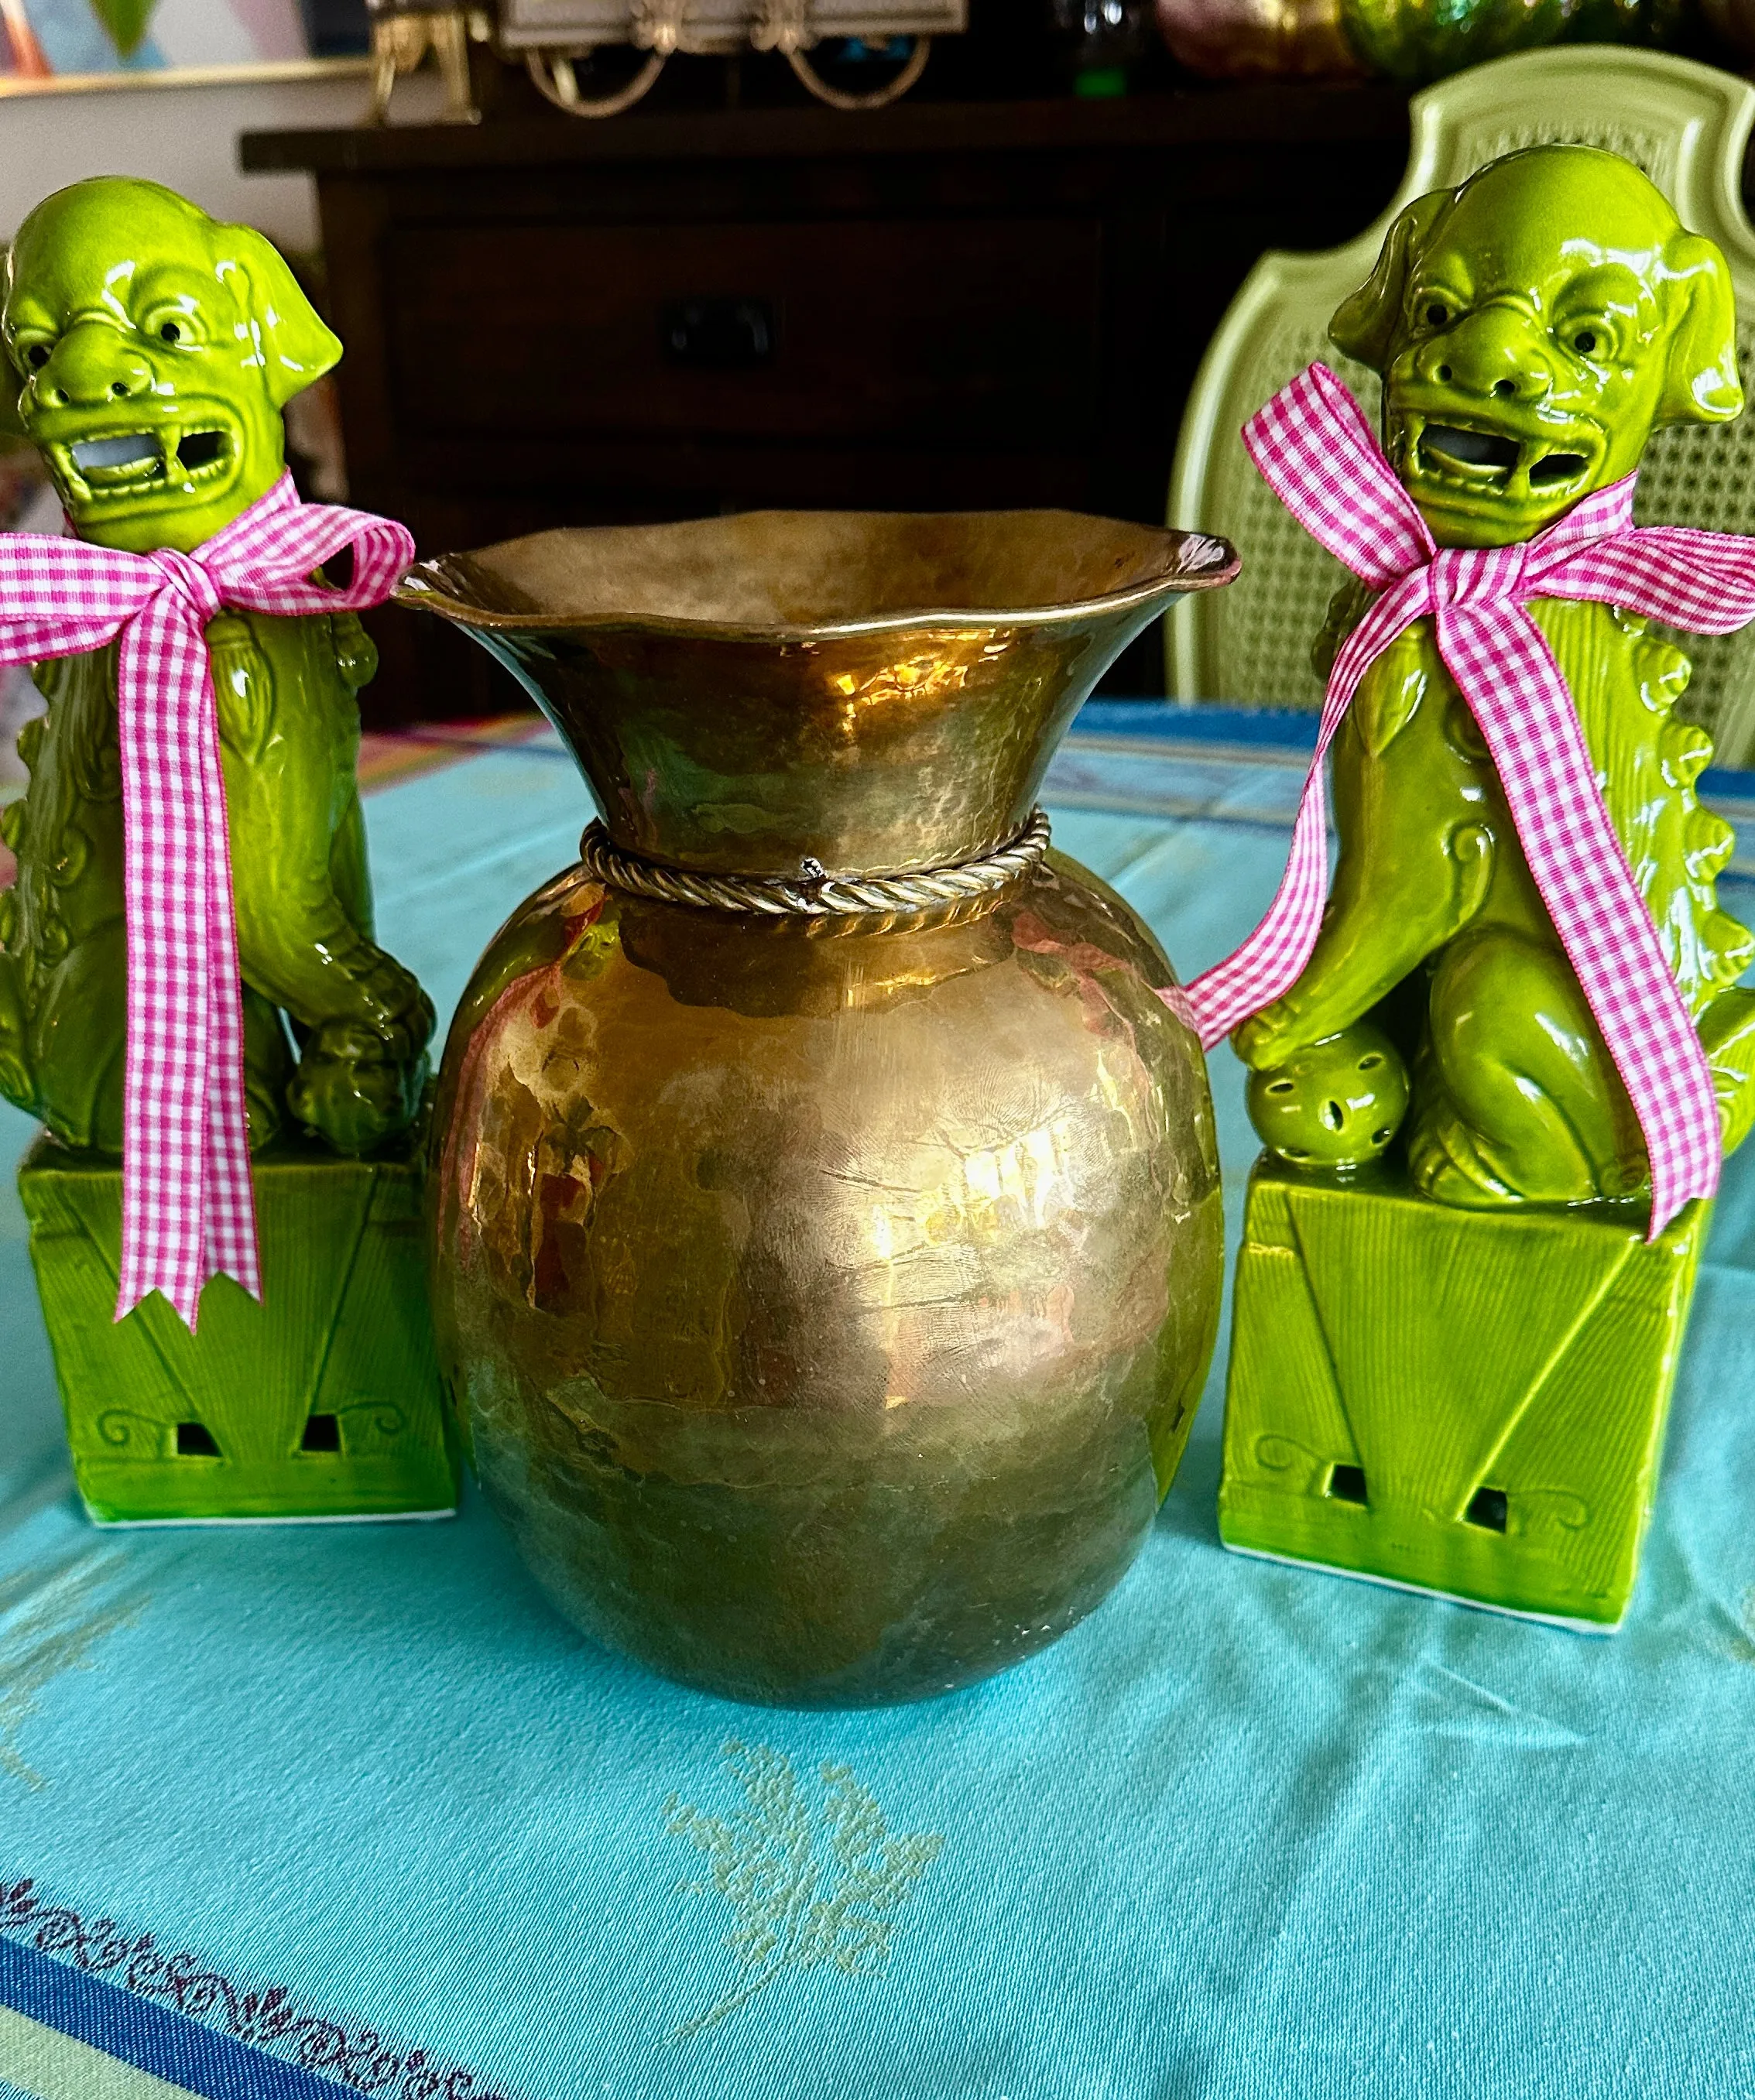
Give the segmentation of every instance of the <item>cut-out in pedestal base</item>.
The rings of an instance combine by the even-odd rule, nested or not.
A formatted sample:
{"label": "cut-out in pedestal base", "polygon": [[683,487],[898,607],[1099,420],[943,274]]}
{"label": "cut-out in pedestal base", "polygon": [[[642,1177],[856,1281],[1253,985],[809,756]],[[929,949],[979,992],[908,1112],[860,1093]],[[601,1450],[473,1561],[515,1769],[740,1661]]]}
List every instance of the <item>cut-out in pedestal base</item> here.
{"label": "cut-out in pedestal base", "polygon": [[1219,1503],[1219,1533],[1228,1546],[1605,1632],[1619,1624],[1628,1606],[1656,1481],[1662,1437],[1709,1206],[1692,1204],[1649,1246],[1639,1219],[1617,1210],[1465,1211],[1422,1200],[1387,1168],[1347,1183],[1316,1181],[1263,1156],[1251,1176],[1237,1272]]}
{"label": "cut-out in pedestal base", "polygon": [[433,1343],[423,1260],[419,1154],[364,1161],[342,1160],[314,1145],[280,1145],[254,1163],[265,1298],[260,1306],[227,1277],[208,1283],[193,1338],[156,1292],[121,1322],[115,1322],[121,1174],[115,1163],[73,1153],[44,1136],[26,1155],[19,1182],[66,1416],[76,1476],[88,1511],[98,1523],[294,1520],[448,1515],[456,1505],[457,1469]]}

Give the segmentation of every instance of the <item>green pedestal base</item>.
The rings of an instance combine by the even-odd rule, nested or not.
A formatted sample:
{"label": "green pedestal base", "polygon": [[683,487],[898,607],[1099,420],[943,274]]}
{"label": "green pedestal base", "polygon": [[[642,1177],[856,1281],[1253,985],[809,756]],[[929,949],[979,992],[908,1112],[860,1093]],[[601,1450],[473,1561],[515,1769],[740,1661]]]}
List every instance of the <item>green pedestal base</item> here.
{"label": "green pedestal base", "polygon": [[1219,1504],[1219,1533],[1228,1546],[1603,1632],[1624,1617],[1651,1507],[1676,1365],[1710,1206],[1693,1204],[1649,1247],[1637,1226],[1603,1213],[1463,1212],[1414,1198],[1387,1171],[1368,1183],[1321,1184],[1263,1158],[1251,1174],[1237,1278]]}
{"label": "green pedestal base", "polygon": [[421,1167],[417,1157],[348,1162],[311,1148],[280,1147],[254,1166],[266,1302],[259,1305],[227,1277],[209,1282],[193,1338],[157,1294],[115,1322],[121,1177],[116,1164],[72,1153],[45,1136],[27,1154],[19,1180],[81,1494],[98,1523],[314,1520],[449,1515],[456,1506],[457,1469],[433,1343],[423,1259]]}

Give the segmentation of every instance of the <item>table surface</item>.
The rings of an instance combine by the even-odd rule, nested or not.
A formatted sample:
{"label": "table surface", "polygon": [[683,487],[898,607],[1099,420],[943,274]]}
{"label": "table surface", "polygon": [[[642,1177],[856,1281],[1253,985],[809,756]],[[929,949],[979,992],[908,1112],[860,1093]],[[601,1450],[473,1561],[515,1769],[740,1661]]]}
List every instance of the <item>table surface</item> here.
{"label": "table surface", "polygon": [[[592,1647],[549,1611],[474,1493],[454,1524],[95,1533],[73,1499],[16,1197],[0,1193],[0,2096],[148,2100],[180,2092],[304,2100],[347,2089],[428,2100],[1736,2100],[1755,2085],[1755,1154],[1729,1166],[1683,1359],[1660,1496],[1630,1620],[1604,1641],[1225,1554],[1215,1530],[1224,1346],[1179,1476],[1137,1566],[1104,1608],[1051,1651],[997,1680],[934,1703],[880,1713],[745,1710],[664,1684]],[[1139,734],[1076,737],[1051,784],[1057,842],[1118,887],[1152,923],[1185,977],[1236,943],[1272,894],[1304,760],[1294,745]],[[514,902],[572,858],[586,798],[556,747],[500,746],[375,793],[368,805],[382,936],[449,1010],[476,953]],[[864,1974],[809,1962],[776,1896],[777,1949],[754,1961],[704,1857],[668,1827],[684,1807],[721,1820],[746,1853],[792,1828],[814,1856],[818,1899],[836,1893],[822,1809],[841,1770],[925,1860]],[[1253,1141],[1229,1052],[1212,1059],[1232,1249]],[[1722,897],[1747,917],[1754,867],[1739,857]],[[0,1148],[24,1149],[25,1119],[0,1110]]]}

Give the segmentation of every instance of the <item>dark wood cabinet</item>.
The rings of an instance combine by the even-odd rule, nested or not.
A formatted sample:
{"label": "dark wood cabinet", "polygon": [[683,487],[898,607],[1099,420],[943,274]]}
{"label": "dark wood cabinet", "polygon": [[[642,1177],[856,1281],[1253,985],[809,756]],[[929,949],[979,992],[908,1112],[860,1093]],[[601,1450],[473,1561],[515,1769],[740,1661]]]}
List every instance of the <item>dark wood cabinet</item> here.
{"label": "dark wood cabinet", "polygon": [[[906,104],[867,116],[789,108],[642,115],[597,123],[516,112],[470,129],[248,135],[245,165],[316,174],[333,320],[349,347],[338,377],[355,501],[406,518],[428,554],[563,523],[653,521],[760,505],[945,509],[1056,505],[1150,521],[1161,516],[1182,402],[1208,336],[1239,282],[1263,248],[1324,246],[1355,232],[1388,198],[1406,156],[1406,103],[1390,88],[1277,86],[1162,95],[1113,103]],[[470,714],[505,704],[511,689],[436,624],[386,613],[376,623],[386,666],[373,697],[375,720]],[[1159,660],[1147,640],[1112,675],[1112,690],[1158,690]]]}
{"label": "dark wood cabinet", "polygon": [[[649,226],[433,227],[395,230],[385,242],[386,353],[398,420],[410,449],[486,443],[503,474],[502,442],[519,448],[519,478],[536,482],[584,452],[594,474],[624,447],[653,457],[675,446],[1008,450],[1045,430],[1074,457],[1098,439],[1101,238],[1096,224],[1065,218],[963,219],[922,224],[902,219],[724,226],[705,223]],[[681,470],[681,485],[699,484],[701,467],[691,450]]]}

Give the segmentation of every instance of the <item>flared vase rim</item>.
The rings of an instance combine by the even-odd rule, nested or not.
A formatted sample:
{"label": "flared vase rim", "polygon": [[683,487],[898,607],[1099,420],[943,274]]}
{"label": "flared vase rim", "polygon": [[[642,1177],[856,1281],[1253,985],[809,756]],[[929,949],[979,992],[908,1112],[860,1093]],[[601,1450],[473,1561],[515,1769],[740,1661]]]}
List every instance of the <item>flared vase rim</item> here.
{"label": "flared vase rim", "polygon": [[752,643],[831,641],[906,630],[1040,627],[1120,614],[1160,598],[1166,601],[1230,585],[1241,571],[1241,558],[1230,542],[1215,534],[1117,520],[1043,506],[987,511],[944,512],[771,511],[743,514],[850,520],[880,518],[895,524],[917,517],[940,525],[961,519],[1083,518],[1160,540],[1171,567],[1118,589],[1046,603],[966,605],[923,604],[849,617],[810,621],[727,621],[627,609],[548,611],[491,607],[457,595],[450,563],[480,561],[509,547],[563,536],[664,530],[663,527],[565,527],[418,561],[404,574],[394,602],[480,632],[512,635],[622,632]]}

